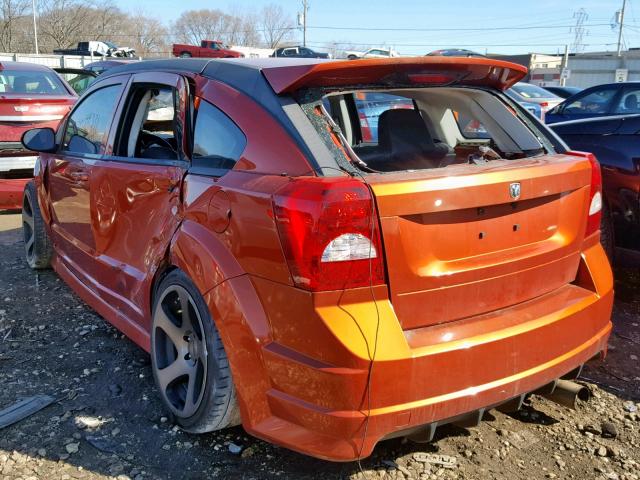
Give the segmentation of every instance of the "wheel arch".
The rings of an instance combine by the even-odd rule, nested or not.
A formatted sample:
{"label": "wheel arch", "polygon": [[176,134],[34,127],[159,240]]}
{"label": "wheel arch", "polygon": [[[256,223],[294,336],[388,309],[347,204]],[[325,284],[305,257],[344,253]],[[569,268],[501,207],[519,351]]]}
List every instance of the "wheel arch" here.
{"label": "wheel arch", "polygon": [[184,271],[196,285],[203,296],[210,290],[227,279],[239,276],[245,273],[240,265],[220,239],[215,234],[202,225],[191,220],[184,220],[175,233],[170,244],[167,259],[167,263]]}
{"label": "wheel arch", "polygon": [[259,296],[250,279],[221,240],[212,232],[202,225],[186,219],[175,233],[170,246],[166,261],[156,274],[153,291],[170,271],[177,268],[183,271],[192,280],[203,297],[220,335],[227,354],[236,387],[238,400],[244,422],[254,424],[267,415],[268,409],[266,392],[269,387],[268,375],[261,348],[272,340],[271,326]]}

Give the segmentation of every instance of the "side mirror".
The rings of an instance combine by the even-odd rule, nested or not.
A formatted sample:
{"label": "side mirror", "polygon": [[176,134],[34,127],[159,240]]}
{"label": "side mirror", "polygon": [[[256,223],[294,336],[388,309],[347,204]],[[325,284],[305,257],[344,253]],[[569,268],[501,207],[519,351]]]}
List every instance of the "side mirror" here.
{"label": "side mirror", "polygon": [[54,152],[56,147],[55,131],[51,128],[37,128],[35,129],[31,129],[27,131],[22,135],[21,142],[26,149],[38,152]]}

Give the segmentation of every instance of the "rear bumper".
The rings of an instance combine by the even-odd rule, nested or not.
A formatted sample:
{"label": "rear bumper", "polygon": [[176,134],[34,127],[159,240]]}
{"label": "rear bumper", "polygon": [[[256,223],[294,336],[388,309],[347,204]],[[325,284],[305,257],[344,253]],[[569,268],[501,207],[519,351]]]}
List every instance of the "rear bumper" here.
{"label": "rear bumper", "polygon": [[[597,239],[584,252],[577,281],[533,300],[492,313],[459,321],[402,332],[391,304],[377,294],[377,313],[368,291],[313,299],[313,311],[304,316],[291,317],[288,306],[303,300],[292,290],[282,297],[282,305],[276,305],[278,295],[269,294],[267,290],[274,287],[254,280],[263,305],[268,294],[273,314],[269,316],[276,340],[262,347],[262,355],[268,377],[266,394],[268,411],[254,416],[249,405],[243,411],[243,425],[253,435],[315,457],[337,461],[349,461],[370,455],[378,441],[500,404],[547,384],[575,369],[599,353],[606,353],[613,297],[611,269]],[[378,344],[369,382],[369,353],[372,349],[378,329]]]}
{"label": "rear bumper", "polygon": [[32,178],[23,178],[21,179],[0,179],[0,210],[17,210],[22,208],[22,197],[25,186]]}
{"label": "rear bumper", "polygon": [[7,157],[0,156],[0,172],[8,172],[12,170],[24,170],[28,169],[33,171],[36,162],[38,157],[33,155],[29,155],[27,156],[5,156]]}

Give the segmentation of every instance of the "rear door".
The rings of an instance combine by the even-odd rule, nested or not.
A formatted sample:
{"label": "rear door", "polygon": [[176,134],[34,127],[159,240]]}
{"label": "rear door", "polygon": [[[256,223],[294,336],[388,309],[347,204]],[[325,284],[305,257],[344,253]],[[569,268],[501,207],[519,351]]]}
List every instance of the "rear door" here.
{"label": "rear door", "polygon": [[128,76],[118,76],[102,83],[86,95],[74,109],[58,132],[59,146],[58,152],[51,156],[46,178],[53,216],[53,239],[63,260],[74,272],[80,278],[86,281],[95,275],[94,262],[96,246],[93,231],[91,210],[93,206],[89,187],[93,166],[104,157],[107,150],[108,134]]}
{"label": "rear door", "polygon": [[181,184],[187,165],[183,151],[186,113],[189,102],[189,90],[186,80],[178,74],[152,72],[134,74],[118,113],[118,123],[113,130],[110,141],[113,145],[110,156],[95,163],[91,178],[92,211],[97,257],[97,270],[102,298],[119,310],[122,316],[145,329],[149,316],[149,288],[151,280],[168,247],[171,238],[181,219],[182,208],[180,200]]}

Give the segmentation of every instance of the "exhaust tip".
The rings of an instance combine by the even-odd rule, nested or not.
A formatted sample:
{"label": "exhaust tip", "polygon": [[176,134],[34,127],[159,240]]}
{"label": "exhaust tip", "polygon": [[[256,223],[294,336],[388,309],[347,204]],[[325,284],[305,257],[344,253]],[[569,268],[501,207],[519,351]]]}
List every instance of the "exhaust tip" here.
{"label": "exhaust tip", "polygon": [[578,401],[587,402],[591,399],[591,392],[587,387],[568,380],[561,379],[556,382],[555,388],[549,393],[542,394],[543,397],[562,405],[572,409],[576,409]]}

